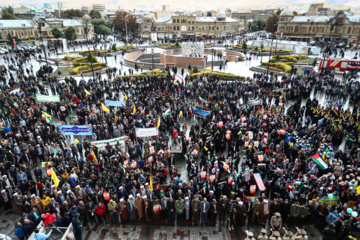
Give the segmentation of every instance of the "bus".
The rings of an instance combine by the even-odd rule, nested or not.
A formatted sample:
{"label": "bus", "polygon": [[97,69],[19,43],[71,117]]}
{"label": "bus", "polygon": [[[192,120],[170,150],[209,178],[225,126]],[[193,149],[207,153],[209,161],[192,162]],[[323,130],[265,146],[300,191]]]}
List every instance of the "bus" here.
{"label": "bus", "polygon": [[331,68],[335,70],[335,72],[340,72],[342,73],[346,71],[360,70],[360,60],[354,59],[321,59],[319,65],[319,71],[321,71],[324,67],[324,69]]}

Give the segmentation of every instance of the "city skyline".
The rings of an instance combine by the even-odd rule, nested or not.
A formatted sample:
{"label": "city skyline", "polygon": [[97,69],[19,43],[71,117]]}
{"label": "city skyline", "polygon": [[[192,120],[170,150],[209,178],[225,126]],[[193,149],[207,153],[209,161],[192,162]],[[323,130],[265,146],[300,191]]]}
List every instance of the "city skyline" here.
{"label": "city skyline", "polygon": [[[309,0],[271,0],[273,1],[255,0],[251,1],[241,0],[236,2],[228,0],[223,1],[207,0],[208,1],[200,0],[192,1],[190,6],[184,6],[184,2],[180,0],[172,1],[170,5],[166,0],[147,0],[127,1],[121,2],[119,1],[109,0],[103,3],[93,0],[81,0],[76,2],[70,1],[62,1],[64,9],[73,8],[79,8],[83,6],[92,7],[93,4],[104,4],[107,9],[113,9],[146,10],[154,10],[161,9],[161,5],[167,5],[174,10],[206,10],[204,11],[213,10],[220,10],[228,8],[234,11],[240,9],[255,9],[278,8],[284,8],[288,7],[292,10],[306,10],[310,4],[317,3],[324,3],[329,7],[333,8],[350,7],[360,7],[360,1],[354,0],[329,0],[325,1],[317,0],[319,1]],[[58,0],[32,0],[28,1],[22,0],[3,0],[1,4],[8,5],[15,5],[34,6],[41,8],[45,3],[49,3],[55,7]],[[204,5],[209,6],[204,8]]]}

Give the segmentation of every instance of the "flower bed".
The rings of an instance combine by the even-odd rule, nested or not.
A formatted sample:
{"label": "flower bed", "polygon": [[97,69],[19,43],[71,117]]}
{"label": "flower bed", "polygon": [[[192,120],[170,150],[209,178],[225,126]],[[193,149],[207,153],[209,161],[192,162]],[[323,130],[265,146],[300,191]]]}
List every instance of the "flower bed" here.
{"label": "flower bed", "polygon": [[[90,50],[90,53],[94,54],[95,53],[109,53],[112,51],[109,49],[105,49],[107,50]],[[87,51],[81,51],[80,54],[83,55],[87,54],[89,53],[88,49]]]}
{"label": "flower bed", "polygon": [[[281,62],[276,62],[274,63],[270,62],[270,66],[273,67],[277,67],[275,68],[281,69],[281,71],[288,73],[292,72],[291,71],[291,66],[285,63]],[[262,62],[262,66],[268,67],[266,66],[268,66],[268,62]]]}
{"label": "flower bed", "polygon": [[126,46],[116,48],[119,50],[132,50],[137,49],[137,47],[132,45],[128,45]]}
{"label": "flower bed", "polygon": [[221,80],[245,80],[245,77],[229,73],[224,73],[216,71],[211,72],[211,71],[208,67],[205,71],[197,73],[190,74],[191,77],[195,77],[203,75],[207,76],[211,75],[212,76],[218,77]]}
{"label": "flower bed", "polygon": [[81,70],[82,74],[83,73],[91,72],[92,70],[96,71],[97,70],[101,70],[102,68],[102,66],[97,66],[95,67],[92,68],[94,69],[90,68],[86,68]]}

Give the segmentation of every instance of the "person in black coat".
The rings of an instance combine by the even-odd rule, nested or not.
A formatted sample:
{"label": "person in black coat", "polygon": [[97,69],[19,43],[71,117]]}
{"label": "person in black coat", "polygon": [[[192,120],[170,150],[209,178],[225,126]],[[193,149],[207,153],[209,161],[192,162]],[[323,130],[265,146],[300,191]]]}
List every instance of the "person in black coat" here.
{"label": "person in black coat", "polygon": [[31,235],[36,227],[34,223],[30,220],[29,219],[25,219],[24,222],[23,226],[25,235],[27,239],[30,235]]}
{"label": "person in black coat", "polygon": [[82,240],[82,227],[81,223],[79,219],[80,214],[78,213],[76,213],[74,218],[72,220],[72,225],[74,229],[75,233],[75,239],[78,240]]}
{"label": "person in black coat", "polygon": [[175,218],[175,202],[172,197],[170,197],[168,203],[167,202],[168,214],[169,222],[170,224],[174,222]]}
{"label": "person in black coat", "polygon": [[67,213],[66,211],[63,217],[63,221],[64,227],[68,227],[72,221],[71,217],[70,216],[70,212],[68,209]]}

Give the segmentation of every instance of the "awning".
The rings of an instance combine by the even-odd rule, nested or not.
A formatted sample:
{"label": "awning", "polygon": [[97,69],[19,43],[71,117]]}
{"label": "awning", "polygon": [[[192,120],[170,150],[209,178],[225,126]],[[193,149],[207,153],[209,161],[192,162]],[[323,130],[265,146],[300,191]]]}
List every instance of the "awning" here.
{"label": "awning", "polygon": [[317,37],[320,38],[324,36],[322,35],[316,35],[313,37]]}
{"label": "awning", "polygon": [[350,39],[358,39],[358,36],[350,36]]}
{"label": "awning", "polygon": [[350,37],[347,35],[343,35],[345,36],[340,36],[341,39],[348,39]]}

